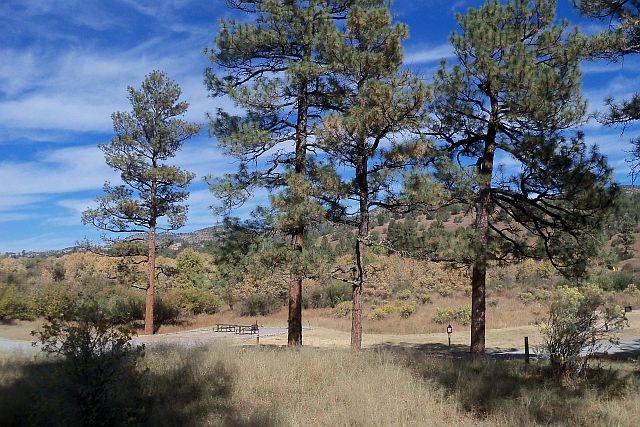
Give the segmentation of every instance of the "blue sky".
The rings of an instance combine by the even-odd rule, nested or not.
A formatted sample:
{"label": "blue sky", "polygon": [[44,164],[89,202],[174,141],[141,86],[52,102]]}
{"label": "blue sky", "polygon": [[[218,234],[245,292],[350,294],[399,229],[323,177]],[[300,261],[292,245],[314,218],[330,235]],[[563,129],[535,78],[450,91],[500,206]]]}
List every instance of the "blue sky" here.
{"label": "blue sky", "polygon": [[[191,104],[187,119],[205,124],[205,113],[232,107],[226,100],[209,98],[203,84],[203,70],[208,64],[201,50],[212,43],[220,19],[231,14],[224,0],[73,0],[57,1],[35,0],[4,0],[0,5],[0,112],[0,253],[66,248],[87,237],[96,241],[101,233],[80,223],[81,213],[101,194],[104,181],[118,183],[118,175],[107,166],[97,144],[107,142],[113,137],[110,115],[116,111],[129,111],[126,86],[139,87],[146,74],[155,69],[163,70],[183,88],[182,98]],[[411,37],[405,44],[405,63],[428,80],[441,58],[451,56],[447,38],[455,26],[454,13],[478,5],[481,1],[395,0],[392,8],[397,20],[409,24]],[[208,207],[215,202],[202,179],[203,175],[234,171],[236,165],[221,154],[212,138],[205,131],[187,142],[174,163],[198,174],[191,187],[188,224],[180,231],[190,231],[213,225],[218,221]],[[630,58],[620,65],[603,62],[585,64],[583,87],[592,111],[601,108],[606,95],[621,98],[640,86],[640,61]],[[638,129],[628,129],[623,136],[619,129],[603,129],[594,122],[585,127],[589,142],[597,143],[616,169],[616,179],[628,184],[628,166],[624,160],[627,140],[638,135]],[[561,0],[560,15],[575,18],[567,1]],[[596,23],[590,22],[583,27],[588,31],[596,31]]]}

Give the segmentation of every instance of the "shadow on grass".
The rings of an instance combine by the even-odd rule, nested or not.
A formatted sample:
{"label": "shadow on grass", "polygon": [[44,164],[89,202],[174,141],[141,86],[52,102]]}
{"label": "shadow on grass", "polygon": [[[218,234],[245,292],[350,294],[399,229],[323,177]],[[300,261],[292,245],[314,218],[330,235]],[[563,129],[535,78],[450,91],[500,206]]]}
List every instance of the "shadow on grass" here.
{"label": "shadow on grass", "polygon": [[174,352],[170,362],[158,367],[138,367],[123,373],[113,383],[101,385],[100,393],[87,393],[86,385],[70,380],[65,360],[49,358],[38,360],[12,360],[0,365],[0,425],[5,426],[152,426],[177,426],[216,425],[228,427],[277,426],[277,414],[264,408],[245,408],[233,401],[234,370],[221,362],[209,363],[203,369],[204,349],[178,350],[179,357],[175,357],[176,349],[165,348],[156,350],[155,360],[162,360],[162,352]]}
{"label": "shadow on grass", "polygon": [[600,366],[588,370],[582,380],[568,386],[554,377],[547,361],[535,361],[528,365],[522,360],[507,360],[488,357],[486,361],[480,363],[471,361],[468,346],[448,346],[440,344],[388,344],[377,345],[372,351],[393,353],[419,377],[446,390],[446,394],[458,402],[463,410],[479,418],[491,415],[526,425],[532,420],[543,425],[592,425],[583,423],[589,416],[589,398],[608,399],[618,397],[628,392],[627,384],[633,374],[625,374],[617,370]]}

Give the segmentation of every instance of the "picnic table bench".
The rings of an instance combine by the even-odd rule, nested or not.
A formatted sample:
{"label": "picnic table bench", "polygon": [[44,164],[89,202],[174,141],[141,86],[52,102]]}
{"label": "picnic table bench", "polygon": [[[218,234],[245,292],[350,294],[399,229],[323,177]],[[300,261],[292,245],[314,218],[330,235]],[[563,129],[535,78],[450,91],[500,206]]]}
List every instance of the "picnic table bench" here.
{"label": "picnic table bench", "polygon": [[218,332],[236,332],[238,326],[234,324],[216,324],[215,331]]}
{"label": "picnic table bench", "polygon": [[224,324],[216,324],[215,329],[213,329],[217,332],[234,332],[237,334],[252,334],[259,333],[259,327],[257,323],[250,325]]}
{"label": "picnic table bench", "polygon": [[236,333],[239,334],[254,334],[259,332],[259,328],[257,324],[258,323],[251,325],[237,325]]}

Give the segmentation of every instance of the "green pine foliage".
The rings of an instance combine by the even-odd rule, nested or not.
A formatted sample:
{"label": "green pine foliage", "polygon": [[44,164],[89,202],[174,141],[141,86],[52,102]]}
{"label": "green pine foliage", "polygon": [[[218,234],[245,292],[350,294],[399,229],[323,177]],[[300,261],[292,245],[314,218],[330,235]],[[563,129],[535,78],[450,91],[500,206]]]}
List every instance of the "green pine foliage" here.
{"label": "green pine foliage", "polygon": [[[457,17],[461,29],[450,37],[458,61],[452,65],[443,64],[434,77],[431,130],[443,152],[451,155],[452,162],[440,165],[439,175],[448,179],[449,191],[463,203],[474,206],[474,226],[472,290],[472,353],[481,358],[484,351],[485,290],[487,262],[492,258],[538,256],[527,232],[541,238],[543,252],[559,268],[572,275],[584,273],[585,259],[597,246],[591,236],[592,231],[597,230],[605,208],[610,204],[615,189],[611,181],[611,171],[596,147],[587,147],[581,133],[568,132],[584,120],[586,105],[580,90],[581,37],[577,31],[570,30],[567,23],[555,21],[556,3],[552,0],[515,0],[504,3],[490,1]],[[505,155],[519,164],[514,173],[499,173],[496,155]],[[502,241],[498,246],[491,246],[495,237]]]}

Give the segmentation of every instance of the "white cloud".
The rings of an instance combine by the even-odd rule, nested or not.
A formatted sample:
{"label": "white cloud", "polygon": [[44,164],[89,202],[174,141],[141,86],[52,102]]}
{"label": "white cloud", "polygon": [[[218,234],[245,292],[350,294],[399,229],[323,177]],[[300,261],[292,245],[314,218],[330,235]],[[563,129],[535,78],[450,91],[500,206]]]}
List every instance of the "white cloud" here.
{"label": "white cloud", "polygon": [[453,50],[450,44],[446,43],[438,46],[422,48],[413,48],[405,52],[404,58],[404,62],[406,65],[425,64],[437,63],[444,58],[450,58],[454,56]]}
{"label": "white cloud", "polygon": [[101,187],[105,180],[112,179],[118,179],[117,175],[105,164],[102,152],[95,146],[67,148],[40,153],[36,160],[25,162],[6,162],[0,163],[0,182],[11,182],[13,185],[3,185],[0,190],[0,198],[8,196],[21,196],[43,194],[55,194],[87,190]]}

